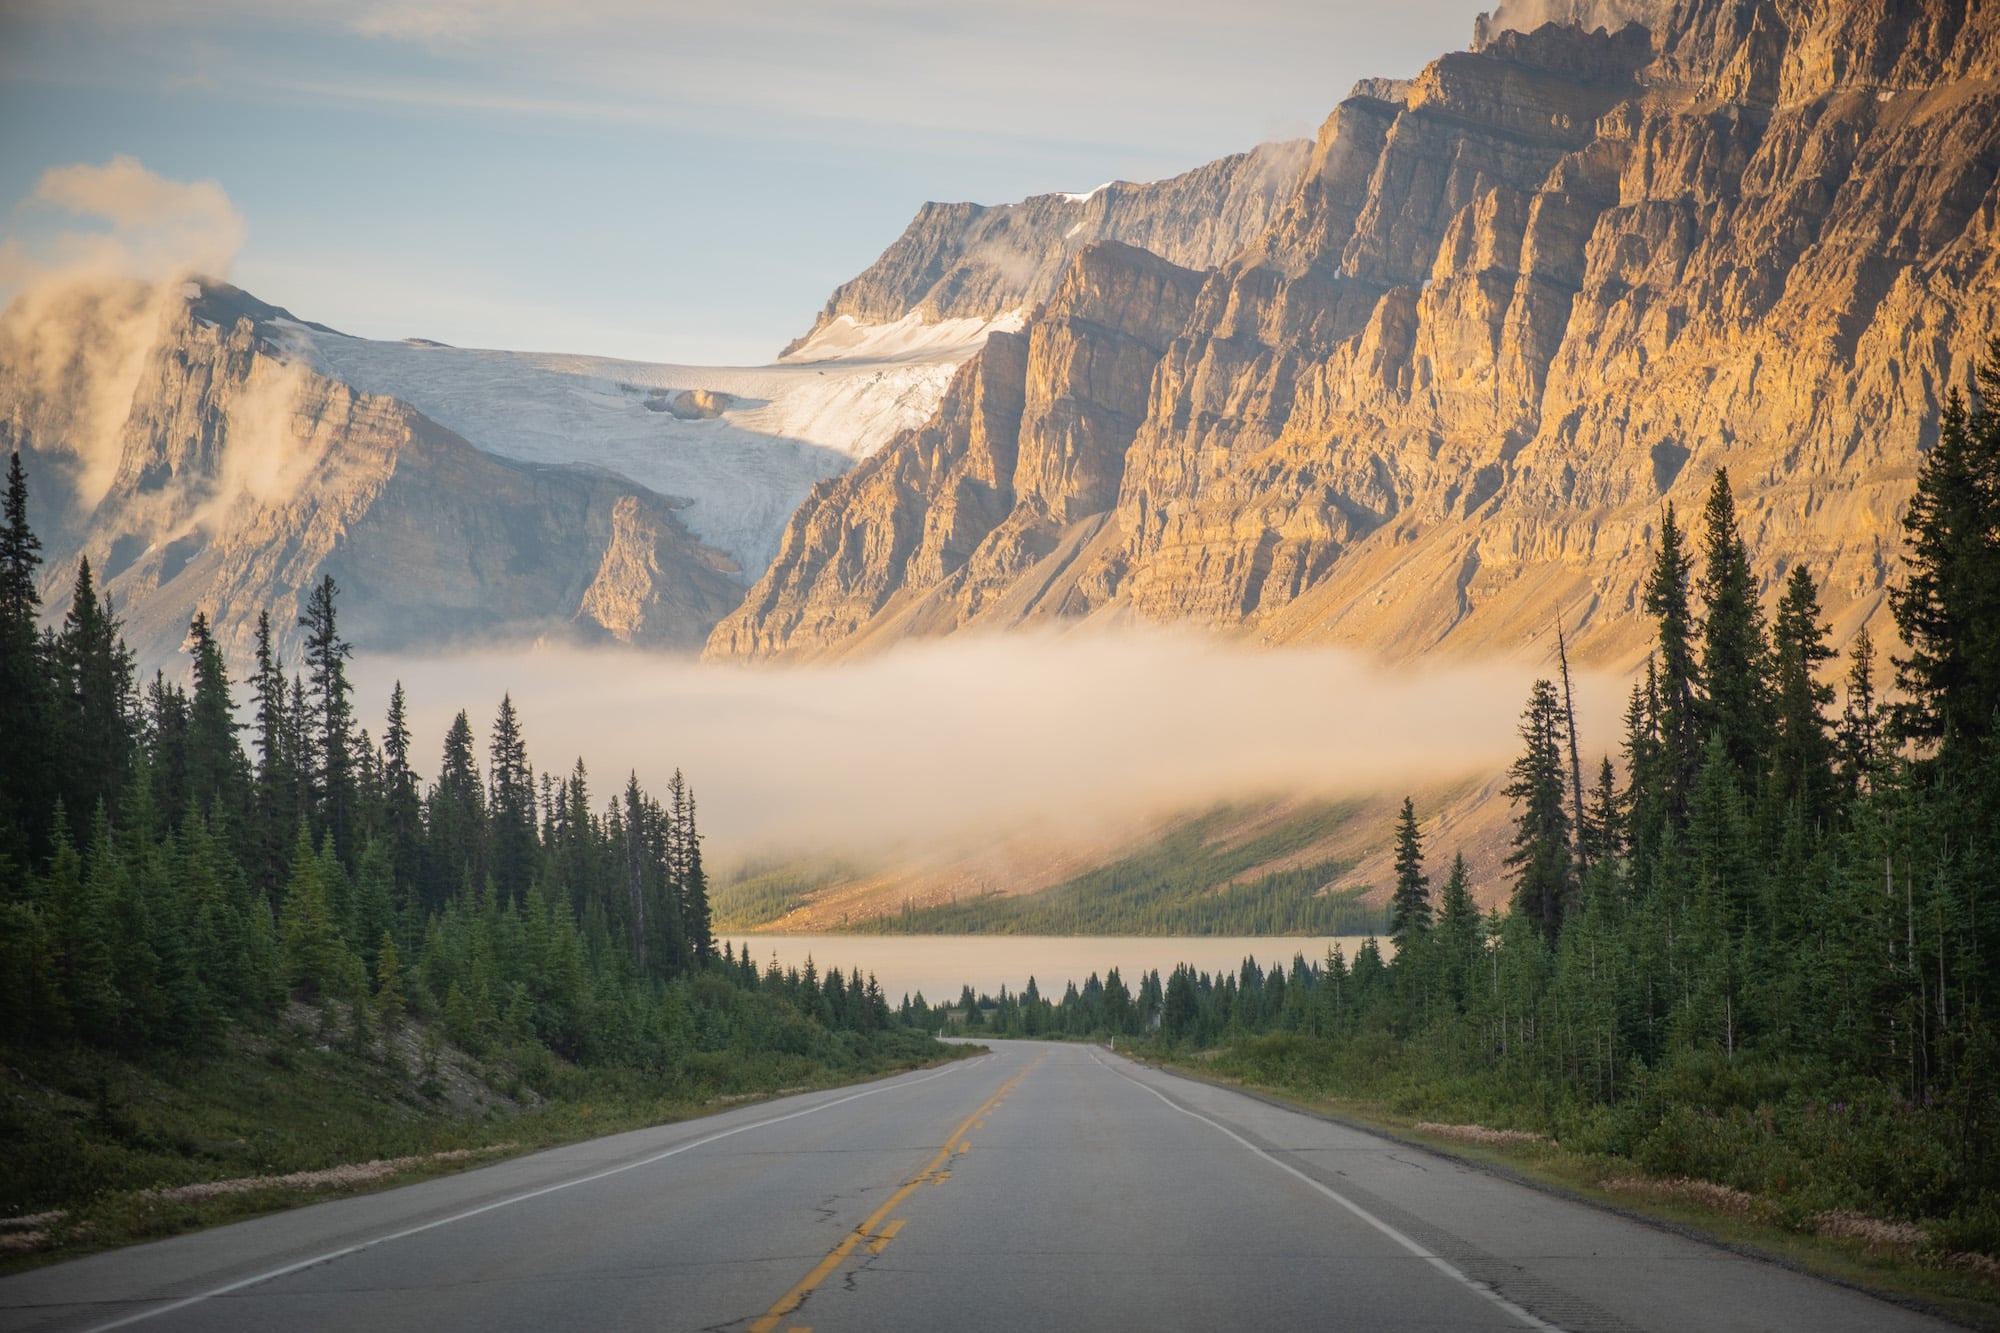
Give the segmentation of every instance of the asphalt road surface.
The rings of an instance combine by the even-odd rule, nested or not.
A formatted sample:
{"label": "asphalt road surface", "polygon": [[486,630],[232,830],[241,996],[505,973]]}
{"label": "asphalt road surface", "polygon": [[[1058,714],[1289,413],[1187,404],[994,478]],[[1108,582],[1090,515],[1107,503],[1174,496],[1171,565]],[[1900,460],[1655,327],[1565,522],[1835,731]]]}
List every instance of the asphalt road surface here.
{"label": "asphalt road surface", "polygon": [[1669,1330],[1787,1329],[1871,1332],[1944,1326],[1891,1304],[1554,1197],[1404,1146],[1076,1045],[996,1042],[991,1056],[849,1089],[793,1097],[686,1123],[609,1137],[371,1196],[342,1200],[42,1269],[0,1281],[0,1329],[488,1331],[609,1330],[1192,1330],[1252,1328]]}

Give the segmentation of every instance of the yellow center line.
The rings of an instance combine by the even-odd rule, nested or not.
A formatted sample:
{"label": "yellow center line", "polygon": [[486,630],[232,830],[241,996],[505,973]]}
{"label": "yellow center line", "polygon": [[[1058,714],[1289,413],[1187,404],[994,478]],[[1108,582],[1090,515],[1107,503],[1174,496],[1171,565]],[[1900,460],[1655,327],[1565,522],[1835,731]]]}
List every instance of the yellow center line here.
{"label": "yellow center line", "polygon": [[991,1110],[1046,1057],[1038,1054],[1036,1060],[1011,1079],[962,1122],[923,1170],[902,1185],[894,1194],[829,1252],[806,1276],[775,1303],[765,1315],[750,1325],[749,1333],[772,1333],[786,1316],[796,1311],[810,1294],[864,1241],[879,1242],[870,1246],[877,1253],[900,1229],[900,1222],[878,1231],[883,1220],[919,1186],[937,1182],[940,1167],[956,1153],[964,1151],[963,1139],[978,1118]]}

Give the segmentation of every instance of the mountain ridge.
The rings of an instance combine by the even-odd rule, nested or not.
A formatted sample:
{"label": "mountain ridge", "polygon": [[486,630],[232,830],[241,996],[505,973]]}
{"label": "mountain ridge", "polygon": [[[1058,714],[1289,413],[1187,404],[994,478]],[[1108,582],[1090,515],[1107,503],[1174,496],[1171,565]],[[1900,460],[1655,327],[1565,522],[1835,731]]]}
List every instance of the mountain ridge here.
{"label": "mountain ridge", "polygon": [[[1120,479],[1114,502],[1070,514],[1062,567],[1004,559],[1001,544],[938,545],[953,561],[885,579],[897,540],[965,507],[946,487],[977,448],[968,432],[904,436],[884,449],[926,457],[925,482],[873,497],[838,484],[815,491],[788,531],[783,554],[709,640],[710,657],[799,658],[868,651],[914,634],[1098,619],[1188,622],[1269,643],[1345,641],[1401,657],[1431,651],[1541,655],[1561,617],[1586,661],[1629,666],[1646,642],[1638,600],[1662,501],[1691,516],[1716,467],[1729,467],[1766,593],[1798,562],[1813,570],[1839,638],[1886,623],[1900,512],[1945,386],[1967,381],[2000,289],[1994,184],[2000,165],[2000,19],[1931,0],[1912,6],[1863,3],[1554,6],[1587,18],[1616,10],[1650,20],[1609,29],[1546,24],[1522,32],[1506,6],[1477,30],[1475,50],[1445,54],[1408,83],[1365,84],[1330,115],[1291,190],[1260,237],[1209,273],[1150,373],[1143,419],[1128,439],[1103,437],[1085,467]],[[1098,386],[1054,369],[1022,390],[1074,411]],[[1052,300],[1017,335],[1032,344],[1065,318]],[[833,549],[885,557],[829,561]],[[840,528],[844,545],[805,540]]]}

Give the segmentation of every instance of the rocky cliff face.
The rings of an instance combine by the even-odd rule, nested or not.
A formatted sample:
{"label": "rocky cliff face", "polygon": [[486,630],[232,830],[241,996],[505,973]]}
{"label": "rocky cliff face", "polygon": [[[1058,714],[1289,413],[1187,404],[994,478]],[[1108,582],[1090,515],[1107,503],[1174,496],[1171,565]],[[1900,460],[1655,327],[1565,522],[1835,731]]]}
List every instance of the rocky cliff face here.
{"label": "rocky cliff face", "polygon": [[947,631],[984,619],[1012,624],[1052,596],[1059,607],[1069,590],[1033,576],[1038,568],[1063,569],[1096,534],[1122,487],[1124,455],[1146,413],[1154,369],[1202,287],[1202,276],[1148,252],[1113,242],[1092,246],[1076,256],[1054,296],[1023,333],[993,333],[981,355],[959,372],[933,421],[894,440],[850,473],[818,486],[788,527],[778,559],[741,608],[719,625],[710,643],[714,655],[812,654],[866,632]]}
{"label": "rocky cliff face", "polygon": [[520,465],[482,453],[397,400],[364,394],[275,353],[272,321],[289,316],[223,285],[192,286],[186,295],[154,301],[133,377],[110,387],[125,406],[110,438],[92,439],[80,406],[105,399],[103,358],[87,352],[103,340],[88,330],[36,325],[38,343],[80,349],[63,377],[32,364],[39,351],[16,336],[0,341],[0,423],[30,469],[35,521],[45,543],[44,609],[62,615],[79,561],[86,556],[125,619],[127,637],[145,666],[173,661],[195,610],[207,612],[233,662],[248,661],[257,613],[267,609],[287,648],[296,644],[295,621],[307,590],[330,572],[341,586],[343,633],[364,648],[428,647],[457,638],[571,634],[677,647],[695,646],[742,592],[729,561],[686,535],[668,500],[601,471]]}
{"label": "rocky cliff face", "polygon": [[[1509,6],[1481,26],[1476,50],[1445,55],[1408,84],[1368,83],[1333,113],[1263,235],[1201,278],[1178,327],[1107,325],[1157,354],[1134,429],[1071,434],[1067,475],[1089,479],[1051,506],[1022,500],[1020,473],[982,540],[938,544],[916,580],[890,560],[860,594],[848,552],[884,550],[966,503],[956,490],[964,450],[940,421],[876,459],[885,475],[931,440],[929,462],[877,496],[830,485],[798,514],[777,565],[709,643],[714,655],[812,655],[971,624],[1094,616],[1201,622],[1275,642],[1336,639],[1406,655],[1434,648],[1535,653],[1558,615],[1577,631],[1586,657],[1628,663],[1647,637],[1637,598],[1663,500],[1691,519],[1716,467],[1728,467],[1766,588],[1803,562],[1842,634],[1882,615],[1918,454],[1947,385],[1966,383],[2000,295],[2000,11],[1933,0],[1707,0],[1651,5],[1560,0],[1540,11],[1593,24],[1525,27],[1527,7]],[[1129,407],[1129,381],[1111,394],[1060,356],[1028,357],[1019,398],[1055,421],[1106,395]],[[961,374],[961,388],[1012,372],[1022,348],[1010,342]],[[1030,350],[1075,320],[1055,296],[1020,335]],[[1044,515],[1015,551],[1004,540],[1020,510]],[[1085,252],[1064,279],[1090,285],[1093,255]],[[1151,314],[1171,321],[1191,277]],[[806,539],[840,530],[837,549]]]}
{"label": "rocky cliff face", "polygon": [[1206,269],[1225,261],[1262,233],[1288,193],[1310,145],[1299,141],[1267,144],[1159,182],[1111,182],[1086,195],[1051,193],[1012,204],[926,203],[903,233],[868,270],[836,290],[809,333],[785,350],[790,356],[816,335],[842,319],[863,326],[892,324],[915,312],[927,324],[960,319],[986,320],[1044,302],[1054,292],[1074,255],[1090,245],[1111,240],[1147,250],[1183,267]]}

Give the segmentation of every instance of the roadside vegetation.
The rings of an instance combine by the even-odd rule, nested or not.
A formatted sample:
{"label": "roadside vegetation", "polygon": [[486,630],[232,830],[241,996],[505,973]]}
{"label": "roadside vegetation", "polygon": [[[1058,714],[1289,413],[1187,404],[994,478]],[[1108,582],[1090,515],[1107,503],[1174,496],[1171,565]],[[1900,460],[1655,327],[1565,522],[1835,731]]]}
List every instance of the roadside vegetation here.
{"label": "roadside vegetation", "polygon": [[1665,506],[1646,601],[1659,641],[1628,707],[1619,756],[1584,768],[1565,677],[1535,683],[1521,720],[1522,750],[1510,773],[1516,819],[1507,910],[1478,911],[1462,858],[1440,874],[1409,802],[1399,823],[1388,962],[1370,941],[1356,955],[1244,964],[1239,973],[1092,979],[1060,996],[961,997],[957,1028],[1000,1035],[1107,1033],[1142,1038],[1157,1057],[1394,1125],[1468,1128],[1472,1150],[1521,1156],[1591,1193],[1837,1253],[1941,1299],[1992,1301],[2000,1285],[2000,1050],[1992,1019],[2000,1004],[2000,413],[2000,342],[1995,342],[1975,409],[1952,397],[1906,518],[1908,579],[1890,598],[1905,654],[1885,661],[1864,633],[1853,641],[1838,692],[1821,677],[1831,658],[1811,570],[1793,567],[1771,616],[1758,599],[1726,472],[1718,471],[1693,536]]}
{"label": "roadside vegetation", "polygon": [[[485,1155],[674,1118],[727,1098],[804,1088],[952,1057],[955,1051],[900,1025],[873,979],[835,969],[765,970],[713,942],[694,791],[677,771],[659,797],[631,777],[600,806],[580,759],[560,778],[531,766],[519,714],[503,697],[492,725],[483,775],[468,715],[460,711],[445,738],[436,782],[418,777],[401,685],[391,694],[379,741],[357,724],[330,576],[310,592],[301,669],[287,673],[264,615],[249,683],[253,723],[241,726],[224,656],[201,614],[190,625],[191,689],[161,672],[140,688],[113,609],[81,561],[70,610],[58,629],[38,629],[39,544],[27,521],[27,478],[13,455],[0,528],[0,1059],[0,1257],[107,1244],[413,1171],[449,1169]],[[323,1180],[199,1190],[195,1185],[331,1171]]]}

